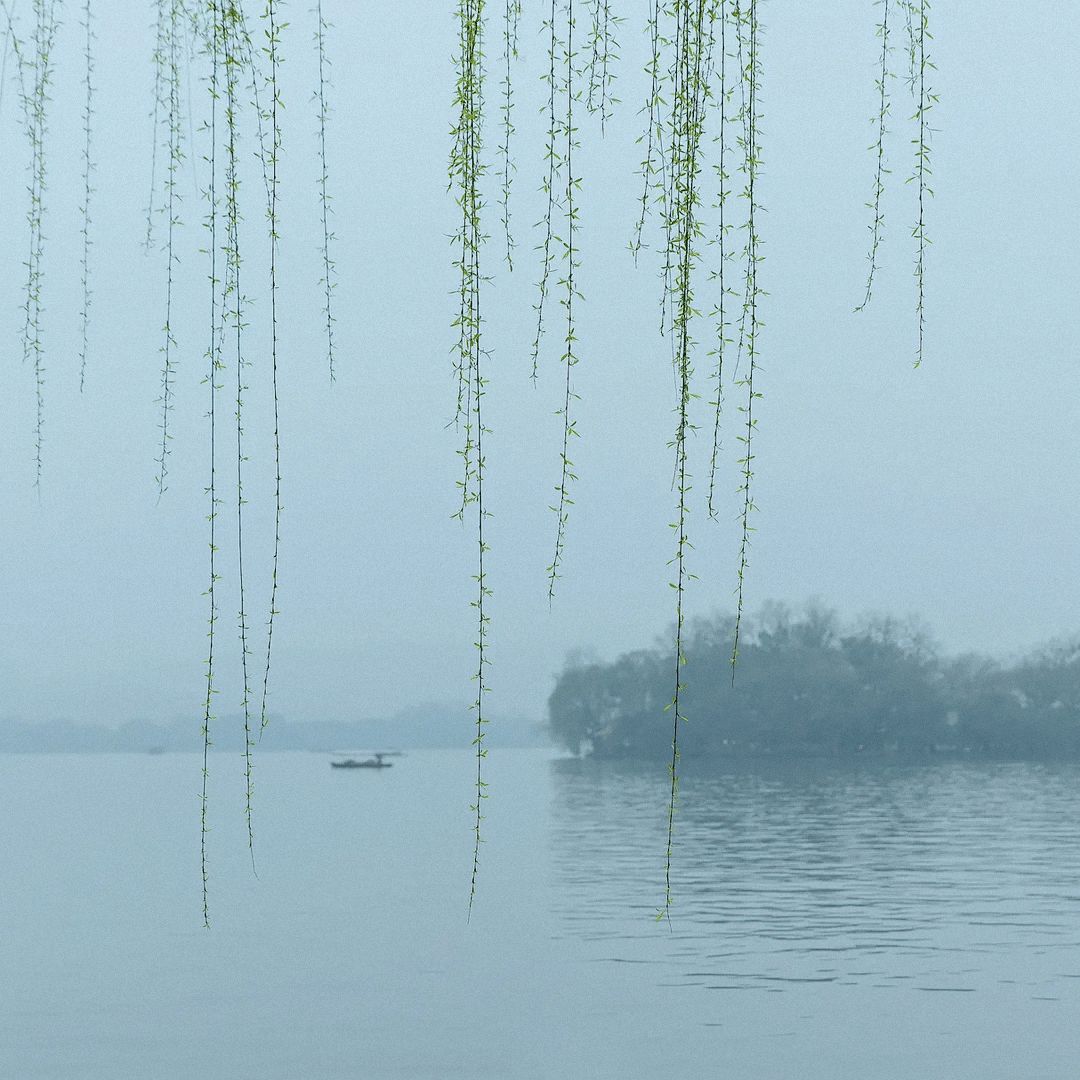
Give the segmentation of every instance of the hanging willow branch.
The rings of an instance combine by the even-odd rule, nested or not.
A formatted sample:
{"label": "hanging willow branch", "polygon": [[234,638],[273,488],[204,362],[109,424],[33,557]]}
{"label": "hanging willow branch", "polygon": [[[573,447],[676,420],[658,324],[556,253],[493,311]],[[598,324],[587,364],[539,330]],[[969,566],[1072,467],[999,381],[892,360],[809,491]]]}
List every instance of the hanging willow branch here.
{"label": "hanging willow branch", "polygon": [[522,11],[521,0],[505,0],[503,28],[503,74],[501,84],[501,104],[502,142],[499,147],[502,181],[500,195],[500,203],[505,246],[505,260],[509,270],[513,271],[513,250],[515,246],[511,228],[510,200],[513,175],[516,169],[511,151],[511,140],[516,130],[513,123],[512,63],[519,57],[519,24]]}
{"label": "hanging willow branch", "polygon": [[250,671],[245,579],[244,444],[244,394],[248,388],[244,381],[245,359],[243,343],[245,298],[241,286],[242,256],[240,234],[241,214],[239,161],[240,135],[239,96],[244,32],[239,11],[230,4],[222,10],[222,58],[225,81],[225,190],[226,237],[224,247],[225,271],[221,316],[223,334],[226,323],[230,323],[233,342],[235,373],[235,450],[237,574],[239,606],[238,625],[241,653],[242,697],[245,771],[245,816],[250,854],[254,865],[253,817],[253,750]]}
{"label": "hanging willow branch", "polygon": [[271,374],[273,404],[275,487],[275,507],[270,599],[260,717],[260,735],[268,723],[267,705],[278,585],[278,570],[281,533],[282,499],[281,452],[278,378],[278,312],[277,308],[278,214],[277,206],[279,185],[278,166],[282,143],[279,110],[281,103],[278,81],[280,55],[280,31],[275,0],[268,0],[264,15],[266,22],[264,50],[270,66],[270,111],[271,137],[269,161],[267,217],[270,241]]}
{"label": "hanging willow branch", "polygon": [[742,143],[745,186],[743,194],[747,209],[745,255],[745,290],[739,337],[739,353],[745,355],[748,372],[737,383],[745,388],[745,404],[740,407],[745,422],[740,440],[744,454],[739,460],[742,476],[741,493],[742,501],[736,613],[731,659],[733,680],[738,656],[744,601],[744,591],[752,531],[751,516],[757,509],[752,495],[753,467],[753,440],[756,430],[755,403],[762,395],[755,389],[758,349],[757,343],[761,325],[757,302],[762,294],[757,278],[760,259],[757,220],[761,208],[758,201],[757,181],[761,163],[758,139],[758,100],[761,69],[759,51],[759,25],[756,0],[741,4],[736,0],[733,16],[738,38],[738,52],[741,62],[741,77],[745,90]]}
{"label": "hanging willow branch", "polygon": [[473,815],[474,846],[468,910],[471,917],[478,881],[483,802],[487,797],[483,766],[486,757],[484,704],[487,691],[489,600],[492,594],[487,582],[485,525],[489,513],[485,504],[484,424],[482,406],[486,383],[482,373],[483,362],[481,299],[481,249],[483,245],[481,182],[486,169],[482,161],[484,0],[458,0],[459,35],[454,106],[457,110],[448,169],[450,182],[461,217],[453,242],[458,251],[454,264],[458,272],[458,314],[453,323],[459,334],[454,358],[458,385],[457,419],[464,422],[464,441],[459,453],[462,458],[461,502],[456,516],[463,521],[467,511],[474,508],[477,525],[477,564],[475,597],[471,602],[477,620],[474,716],[475,802],[470,808]]}
{"label": "hanging willow branch", "polygon": [[925,321],[925,266],[927,250],[930,243],[926,230],[925,203],[934,194],[929,184],[932,173],[929,115],[938,99],[928,84],[928,75],[934,68],[928,54],[929,42],[933,39],[929,29],[930,0],[915,0],[908,4],[909,55],[911,68],[910,83],[917,105],[914,116],[918,129],[913,142],[915,149],[915,170],[909,181],[917,184],[918,194],[917,219],[912,231],[917,247],[914,275],[916,280],[917,296],[916,308],[918,331],[915,367],[920,366],[924,355]]}
{"label": "hanging willow branch", "polygon": [[175,370],[173,354],[177,344],[173,328],[174,269],[177,261],[174,246],[176,227],[181,224],[178,214],[178,204],[182,198],[177,188],[184,158],[182,138],[183,121],[180,101],[181,71],[180,63],[182,10],[180,0],[170,0],[167,20],[159,32],[162,72],[160,80],[165,100],[168,159],[163,209],[166,216],[166,287],[165,316],[163,328],[160,416],[161,441],[158,459],[158,498],[166,492],[170,449],[169,417],[173,407],[173,385]]}
{"label": "hanging willow branch", "polygon": [[641,192],[638,217],[629,247],[636,263],[641,250],[644,245],[643,234],[657,184],[657,175],[662,172],[657,159],[662,155],[663,137],[661,129],[662,88],[663,82],[660,29],[661,0],[650,0],[648,27],[650,43],[650,52],[645,71],[649,79],[649,89],[647,101],[642,110],[647,117],[645,130],[637,142],[645,144],[645,155],[640,164]]}
{"label": "hanging willow branch", "polygon": [[563,289],[561,300],[565,317],[562,361],[564,368],[564,386],[563,403],[558,413],[562,418],[562,439],[560,455],[560,479],[556,489],[559,503],[551,508],[557,517],[556,539],[552,561],[548,568],[548,599],[552,601],[564,556],[566,531],[572,499],[570,495],[571,484],[578,479],[570,456],[571,442],[580,436],[571,411],[573,401],[579,397],[573,390],[573,371],[579,360],[576,352],[575,301],[583,298],[575,283],[575,271],[580,265],[576,245],[579,212],[575,197],[580,187],[580,178],[575,178],[573,172],[574,153],[579,147],[574,118],[574,104],[578,97],[575,81],[574,15],[573,0],[568,0],[565,10],[566,22],[562,62],[563,73],[561,90],[564,101],[564,111],[559,130],[563,144],[560,166],[564,183],[562,202],[564,213],[565,240],[561,241],[563,249],[564,274],[559,283]]}
{"label": "hanging willow branch", "polygon": [[721,423],[724,397],[723,390],[725,350],[729,342],[727,301],[734,294],[726,279],[727,265],[731,258],[729,247],[729,234],[732,227],[728,218],[729,186],[727,112],[732,89],[728,84],[727,51],[727,0],[720,0],[715,9],[715,21],[719,23],[719,47],[720,57],[717,113],[719,128],[716,140],[718,145],[718,159],[715,169],[718,185],[716,208],[718,212],[718,226],[715,242],[718,252],[718,266],[711,276],[718,282],[718,297],[714,312],[716,323],[715,365],[714,372],[715,399],[712,403],[714,415],[707,499],[706,507],[709,519],[718,520],[718,511],[715,499],[716,481],[721,439]]}
{"label": "hanging willow branch", "polygon": [[536,226],[543,229],[543,239],[539,247],[542,252],[542,272],[537,286],[538,296],[534,309],[536,313],[536,327],[531,353],[532,378],[535,384],[537,378],[541,344],[545,329],[545,309],[555,257],[555,246],[561,242],[555,231],[555,216],[559,203],[559,191],[566,165],[561,134],[564,126],[557,109],[561,86],[559,57],[566,54],[566,44],[558,29],[558,0],[552,0],[543,26],[547,34],[548,54],[548,66],[543,78],[547,88],[547,101],[544,111],[547,123],[547,132],[544,157],[547,164],[546,175],[541,187],[546,199],[544,218]]}
{"label": "hanging willow branch", "polygon": [[862,311],[870,301],[876,272],[878,268],[877,257],[884,227],[884,214],[881,202],[885,192],[884,178],[889,171],[885,166],[885,144],[890,103],[888,83],[890,76],[888,65],[890,52],[889,35],[890,0],[879,0],[882,8],[882,18],[876,32],[881,44],[880,70],[876,85],[879,97],[877,115],[871,119],[876,125],[876,139],[870,148],[875,154],[876,162],[872,201],[866,204],[873,212],[873,219],[870,226],[871,242],[867,257],[869,263],[864,298],[855,310]]}
{"label": "hanging willow branch", "polygon": [[205,384],[208,388],[209,453],[210,465],[207,492],[209,499],[208,523],[209,527],[208,640],[206,667],[206,689],[202,729],[203,747],[202,786],[200,800],[200,841],[203,917],[205,927],[209,927],[207,841],[208,825],[208,802],[209,756],[215,687],[215,640],[218,611],[216,592],[218,577],[216,565],[217,549],[216,527],[218,508],[216,469],[217,449],[216,443],[218,372],[222,367],[217,304],[218,211],[217,178],[217,119],[219,92],[219,73],[223,16],[219,13],[218,0],[210,0],[211,21],[207,33],[210,59],[208,136],[209,148],[206,160],[209,170],[206,224],[208,234],[210,320]]}
{"label": "hanging willow branch", "polygon": [[330,227],[329,219],[332,212],[332,197],[329,193],[329,173],[326,140],[329,117],[328,92],[331,86],[330,71],[331,64],[326,47],[326,36],[332,26],[323,16],[322,0],[317,0],[315,11],[316,19],[316,31],[315,36],[318,60],[318,87],[317,91],[319,151],[319,179],[318,183],[322,233],[321,250],[323,265],[323,276],[320,283],[324,291],[324,315],[327,346],[327,361],[330,380],[335,380],[335,338],[334,329],[336,321],[333,309],[333,295],[337,286],[336,264],[332,254],[332,247],[335,237]]}
{"label": "hanging willow branch", "polygon": [[671,337],[677,389],[676,430],[671,444],[675,457],[676,520],[670,524],[676,538],[671,587],[675,591],[674,690],[668,709],[672,715],[672,732],[665,868],[665,895],[660,917],[669,916],[673,898],[671,880],[675,816],[678,793],[680,724],[684,722],[682,669],[685,663],[683,647],[685,589],[693,576],[688,569],[688,554],[692,547],[688,534],[689,496],[692,488],[688,441],[694,429],[691,417],[694,343],[692,325],[699,313],[695,307],[695,280],[702,236],[700,186],[703,130],[710,94],[711,58],[716,7],[712,0],[675,0],[670,12],[673,28],[674,55],[671,70],[671,118],[667,153],[669,184],[665,199],[665,266],[671,266],[670,285]]}
{"label": "hanging willow branch", "polygon": [[151,113],[152,138],[151,143],[150,183],[146,207],[146,224],[143,244],[148,253],[153,246],[154,223],[157,201],[157,170],[162,110],[167,109],[166,73],[168,48],[167,43],[167,29],[169,21],[166,11],[166,4],[173,6],[171,0],[155,0],[155,43],[152,55],[153,73],[153,107]]}
{"label": "hanging willow branch", "polygon": [[591,0],[590,7],[591,26],[586,48],[588,52],[586,106],[588,111],[599,116],[602,135],[605,131],[607,121],[612,118],[614,106],[619,103],[613,92],[620,47],[617,35],[619,25],[625,20],[614,13],[612,0]]}
{"label": "hanging willow branch", "polygon": [[8,30],[18,65],[22,114],[30,151],[27,220],[28,242],[23,308],[22,352],[24,362],[32,359],[35,379],[35,486],[40,488],[43,467],[45,366],[43,316],[45,198],[47,187],[47,167],[45,147],[52,76],[52,52],[58,25],[58,0],[33,0],[33,24],[30,56],[15,32],[11,9],[5,6]]}

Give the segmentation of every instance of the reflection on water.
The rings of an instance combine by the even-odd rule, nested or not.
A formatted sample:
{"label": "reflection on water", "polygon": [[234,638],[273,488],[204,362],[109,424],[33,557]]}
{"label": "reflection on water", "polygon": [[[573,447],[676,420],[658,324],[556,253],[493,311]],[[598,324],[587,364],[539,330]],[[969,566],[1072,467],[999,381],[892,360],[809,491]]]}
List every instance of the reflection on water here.
{"label": "reflection on water", "polygon": [[[1080,976],[1080,768],[970,763],[910,766],[858,763],[745,767],[710,776],[688,767],[680,783],[671,941],[668,948],[651,950],[648,962],[662,965],[682,984],[725,990],[778,991],[794,984],[831,982],[882,989],[905,987],[925,992],[973,992],[991,983],[1022,985],[1032,998],[1056,998],[1068,981]],[[647,917],[661,901],[667,787],[662,768],[563,759],[552,763],[552,863],[563,933],[610,944],[606,962],[623,962],[635,951],[627,943],[657,936]]]}

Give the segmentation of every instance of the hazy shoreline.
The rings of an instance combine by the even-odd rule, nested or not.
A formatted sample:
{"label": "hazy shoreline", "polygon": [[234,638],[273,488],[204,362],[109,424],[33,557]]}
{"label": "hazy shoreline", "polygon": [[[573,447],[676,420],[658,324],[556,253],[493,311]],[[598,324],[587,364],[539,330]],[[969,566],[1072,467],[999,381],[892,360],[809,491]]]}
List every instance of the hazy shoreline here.
{"label": "hazy shoreline", "polygon": [[[387,719],[365,719],[354,721],[287,721],[274,718],[260,735],[258,717],[254,718],[253,729],[257,752],[302,751],[333,753],[345,748],[398,749],[445,749],[467,746],[475,731],[467,709],[409,710]],[[201,752],[203,743],[199,717],[161,723],[149,720],[131,720],[115,727],[67,720],[40,721],[0,720],[0,753],[154,753]],[[543,727],[509,719],[504,722],[493,721],[489,728],[492,747],[543,747],[551,745]],[[231,715],[216,719],[211,729],[212,751],[241,752],[244,746],[243,716]]]}

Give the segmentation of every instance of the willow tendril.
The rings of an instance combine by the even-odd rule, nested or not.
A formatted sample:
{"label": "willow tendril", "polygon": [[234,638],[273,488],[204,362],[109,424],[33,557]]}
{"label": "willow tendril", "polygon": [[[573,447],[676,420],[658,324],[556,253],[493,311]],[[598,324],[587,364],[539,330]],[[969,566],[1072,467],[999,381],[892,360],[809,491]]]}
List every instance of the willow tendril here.
{"label": "willow tendril", "polygon": [[652,201],[651,197],[655,184],[657,147],[663,144],[658,131],[662,101],[661,45],[659,24],[661,0],[650,0],[647,28],[650,40],[650,57],[645,69],[650,81],[647,101],[642,110],[647,116],[645,132],[637,140],[645,143],[645,155],[640,164],[640,173],[642,185],[638,217],[629,246],[636,263],[643,244],[644,229]]}
{"label": "willow tendril", "polygon": [[326,33],[332,27],[323,16],[322,0],[317,0],[315,9],[316,21],[315,36],[318,60],[318,87],[317,91],[319,151],[319,196],[322,234],[321,251],[323,266],[323,277],[320,283],[324,290],[324,314],[327,345],[327,359],[330,381],[335,380],[335,344],[334,327],[336,320],[333,311],[333,294],[337,287],[336,264],[332,255],[332,246],[335,236],[330,228],[329,219],[332,212],[332,197],[329,193],[329,177],[326,138],[329,116],[328,91],[331,85],[330,78],[331,63],[326,48]]}
{"label": "willow tendril", "polygon": [[[271,199],[272,147],[268,147],[264,123],[272,120],[272,107],[263,106],[263,95],[260,91],[260,73],[258,65],[258,54],[249,30],[242,7],[236,9],[236,31],[235,56],[239,69],[249,71],[252,99],[254,109],[257,150],[256,156],[260,164],[266,201],[266,213],[269,213]],[[267,90],[271,89],[271,77],[264,76]]]}
{"label": "willow tendril", "polygon": [[463,460],[463,477],[459,484],[462,500],[455,517],[463,521],[467,510],[475,506],[477,526],[477,565],[475,598],[471,601],[477,620],[475,684],[475,801],[472,805],[474,844],[468,908],[469,919],[475,902],[479,871],[483,801],[488,797],[482,762],[486,759],[484,700],[487,693],[488,639],[489,613],[486,605],[492,594],[487,582],[485,525],[489,513],[485,505],[483,436],[488,433],[483,421],[482,404],[486,383],[481,371],[485,354],[482,344],[481,290],[483,280],[480,255],[483,244],[481,183],[485,170],[482,155],[484,53],[483,48],[484,0],[458,0],[459,35],[454,106],[457,110],[449,161],[449,178],[461,216],[454,244],[460,250],[454,264],[459,274],[458,313],[453,324],[458,332],[455,365],[458,378],[458,418],[464,409],[464,443],[458,452]]}
{"label": "willow tendril", "polygon": [[877,258],[884,225],[882,198],[885,192],[884,176],[890,171],[885,167],[885,141],[887,133],[887,120],[890,109],[888,82],[890,75],[888,64],[890,51],[889,40],[889,22],[890,0],[879,0],[882,8],[882,19],[876,31],[881,44],[880,71],[876,86],[879,98],[877,115],[871,119],[877,126],[875,143],[869,148],[876,154],[875,176],[872,201],[866,204],[873,212],[873,220],[870,226],[871,242],[867,257],[869,262],[864,298],[854,311],[862,311],[871,300],[874,278],[878,267]]}
{"label": "willow tendril", "polygon": [[[742,134],[736,137],[742,158],[739,167],[743,180],[743,188],[739,197],[746,203],[747,164],[750,141],[748,82],[748,46],[746,28],[746,10],[740,10],[740,0],[734,0],[731,19],[735,37],[735,56],[738,73],[738,86],[740,98],[740,105],[736,118]],[[735,348],[733,376],[737,384],[747,340],[747,322],[749,311],[749,293],[750,283],[747,246],[744,239],[742,252],[743,260],[743,289]],[[745,222],[740,227],[744,233],[748,230]]]}
{"label": "willow tendril", "polygon": [[744,452],[739,462],[742,472],[740,492],[743,496],[740,520],[741,532],[739,553],[736,614],[731,657],[733,681],[738,655],[744,600],[745,580],[749,562],[749,549],[752,531],[751,514],[757,510],[752,494],[753,466],[752,441],[756,431],[755,402],[762,395],[754,389],[757,360],[757,337],[761,326],[758,309],[758,299],[761,294],[757,279],[760,257],[756,218],[760,208],[757,201],[756,182],[761,162],[758,141],[758,95],[760,71],[757,0],[751,0],[742,11],[737,2],[734,14],[741,42],[745,23],[748,53],[742,77],[746,85],[747,99],[743,145],[746,182],[744,194],[747,203],[746,246],[746,287],[744,303],[745,350],[748,371],[740,383],[746,390],[745,405],[739,407],[745,418],[744,433],[738,437]]}
{"label": "willow tendril", "polygon": [[151,147],[150,180],[146,211],[146,225],[143,244],[148,252],[153,246],[154,221],[157,193],[157,168],[162,109],[167,108],[165,76],[167,45],[167,27],[166,4],[172,7],[172,0],[155,0],[155,42],[152,58],[154,72],[153,85],[153,107],[150,115],[152,132]]}
{"label": "willow tendril", "polygon": [[279,417],[277,279],[278,232],[277,200],[278,194],[278,162],[281,149],[281,131],[279,117],[280,100],[278,82],[280,55],[280,26],[277,21],[277,8],[274,0],[267,0],[265,15],[267,22],[265,51],[270,65],[270,100],[271,139],[269,193],[267,212],[270,241],[271,376],[273,401],[275,488],[275,508],[270,600],[267,627],[267,639],[260,716],[260,734],[268,724],[267,702],[277,595],[282,506],[281,450]]}
{"label": "willow tendril", "polygon": [[925,201],[934,194],[928,180],[932,174],[931,163],[929,113],[938,100],[927,84],[927,75],[934,67],[928,56],[928,43],[932,36],[929,30],[930,0],[916,0],[908,4],[909,53],[912,65],[911,78],[912,91],[916,94],[917,107],[914,117],[918,126],[917,137],[913,140],[916,150],[914,175],[908,179],[917,183],[918,193],[917,221],[911,233],[918,245],[914,272],[917,290],[916,308],[918,333],[915,367],[921,366],[924,353],[925,321],[925,299],[924,288],[926,253],[930,243],[925,226]]}
{"label": "willow tendril", "polygon": [[217,105],[219,97],[220,44],[222,29],[217,0],[210,0],[211,24],[209,28],[210,84],[209,151],[207,157],[209,172],[207,195],[208,206],[206,224],[209,234],[208,252],[210,264],[209,282],[210,319],[206,382],[209,390],[209,442],[210,474],[207,492],[209,496],[209,582],[207,592],[209,603],[208,648],[206,666],[206,693],[202,728],[203,748],[202,785],[200,799],[200,845],[204,926],[209,927],[207,843],[208,824],[207,805],[211,727],[213,716],[215,636],[217,618],[216,525],[218,506],[216,483],[216,422],[217,376],[221,366],[217,306],[218,279],[217,274]]}
{"label": "willow tendril", "polygon": [[547,102],[544,110],[547,121],[547,133],[545,151],[547,170],[541,189],[546,197],[546,206],[543,219],[537,224],[544,229],[544,238],[538,249],[542,251],[542,268],[536,305],[536,328],[531,353],[531,376],[535,384],[538,376],[539,356],[544,329],[545,308],[555,255],[554,246],[559,240],[554,231],[555,212],[558,205],[557,189],[565,164],[559,143],[561,123],[557,115],[556,105],[559,89],[557,62],[560,48],[566,48],[557,34],[558,0],[552,0],[543,28],[547,31],[548,49],[548,69],[542,78],[547,86]]}
{"label": "willow tendril", "polygon": [[[45,196],[47,185],[45,138],[47,130],[49,91],[52,79],[52,51],[58,25],[57,0],[33,0],[33,57],[28,60],[12,30],[12,38],[20,68],[20,84],[24,123],[31,150],[29,200],[26,218],[28,227],[28,247],[24,293],[23,361],[32,358],[35,378],[35,487],[40,489],[43,466],[45,366],[42,317],[43,313]],[[29,68],[30,86],[28,90],[24,67]],[[9,29],[13,26],[8,14]]]}
{"label": "willow tendril", "polygon": [[483,778],[483,761],[487,754],[485,744],[485,726],[488,722],[484,715],[484,695],[488,692],[485,670],[489,661],[487,655],[487,634],[490,617],[486,611],[486,601],[493,595],[487,584],[485,557],[489,550],[485,540],[484,526],[488,513],[485,508],[484,493],[483,423],[481,406],[485,383],[478,362],[474,367],[475,383],[474,403],[476,434],[475,496],[477,520],[477,551],[476,598],[473,602],[477,613],[477,667],[475,676],[477,691],[475,706],[476,734],[474,738],[476,754],[476,801],[472,808],[475,814],[474,825],[474,847],[468,912],[470,917],[476,893],[479,864],[479,852],[481,843],[482,801],[487,798],[487,783]]}
{"label": "willow tendril", "polygon": [[475,456],[473,397],[475,388],[473,368],[479,332],[478,296],[480,281],[479,247],[483,239],[478,216],[474,219],[473,211],[480,208],[479,180],[484,168],[478,150],[479,126],[478,114],[482,111],[482,88],[478,83],[482,70],[482,56],[475,62],[472,54],[480,47],[475,39],[480,32],[472,5],[462,0],[459,6],[458,74],[455,103],[458,109],[458,120],[452,131],[452,146],[448,167],[450,188],[457,189],[455,199],[462,213],[461,223],[451,242],[461,250],[453,265],[458,272],[458,313],[452,324],[458,331],[454,366],[457,383],[457,395],[454,425],[464,425],[462,448],[457,453],[462,457],[463,477],[458,483],[461,499],[455,518],[462,520],[471,498]]}
{"label": "willow tendril", "polygon": [[917,12],[919,0],[902,0],[902,5],[905,17],[905,28],[907,45],[908,65],[907,81],[911,94],[915,97],[918,78],[918,38],[914,19]]}
{"label": "willow tendril", "polygon": [[166,217],[166,299],[161,352],[163,358],[161,380],[161,441],[158,462],[158,493],[160,498],[167,489],[168,463],[170,448],[169,416],[172,409],[174,366],[173,351],[177,345],[173,327],[172,309],[173,305],[175,254],[174,248],[175,230],[180,223],[176,206],[182,197],[178,191],[178,179],[183,161],[182,124],[180,93],[180,0],[170,0],[167,25],[164,30],[164,53],[167,119],[168,161],[165,185],[164,210]]}
{"label": "willow tendril", "polygon": [[558,505],[550,507],[557,517],[556,541],[552,561],[548,568],[548,600],[552,602],[565,550],[565,539],[570,507],[574,503],[570,496],[570,485],[578,479],[570,454],[571,440],[579,437],[575,421],[571,414],[572,403],[578,396],[572,389],[573,369],[577,364],[574,302],[582,297],[575,284],[575,270],[579,265],[575,244],[579,216],[574,194],[580,185],[580,179],[573,176],[573,152],[578,148],[577,131],[574,125],[574,103],[578,95],[575,85],[574,17],[573,0],[568,0],[566,7],[566,32],[564,50],[564,82],[565,114],[562,124],[564,147],[561,163],[565,178],[563,201],[565,212],[566,239],[563,243],[564,275],[560,282],[564,289],[561,301],[565,316],[564,349],[562,359],[565,374],[563,403],[558,413],[562,418],[562,442],[560,456],[560,479],[557,487]]}
{"label": "willow tendril", "polygon": [[244,299],[241,287],[242,253],[240,243],[240,178],[238,164],[239,138],[239,80],[241,69],[240,44],[242,32],[238,10],[230,4],[223,10],[222,55],[225,71],[226,163],[225,167],[226,207],[225,277],[221,319],[232,321],[235,369],[235,417],[236,537],[238,596],[239,600],[238,623],[241,653],[242,695],[245,774],[245,817],[247,828],[249,852],[254,868],[253,801],[253,743],[251,721],[251,693],[245,579],[243,464],[245,460],[243,445],[244,371],[247,364],[243,351]]}
{"label": "willow tendril", "polygon": [[91,0],[85,0],[83,9],[84,49],[84,72],[83,147],[82,152],[83,174],[83,196],[81,210],[81,233],[80,280],[82,300],[80,315],[80,332],[81,342],[79,364],[79,392],[84,390],[88,355],[90,310],[91,304],[90,276],[91,218],[92,174],[95,168],[92,156],[93,83],[94,65],[93,42],[95,37],[92,22],[93,14]]}
{"label": "willow tendril", "polygon": [[730,177],[727,171],[727,108],[731,91],[728,85],[727,68],[727,0],[720,0],[716,15],[720,30],[720,55],[718,116],[719,130],[717,137],[719,156],[715,170],[718,181],[718,194],[716,206],[719,218],[716,242],[718,249],[718,266],[713,276],[718,282],[718,298],[714,313],[716,317],[715,384],[714,418],[707,499],[707,512],[710,519],[717,520],[718,514],[715,498],[716,475],[720,448],[725,348],[729,342],[727,336],[727,300],[731,290],[725,279],[727,264],[730,258],[728,247],[728,234],[731,228],[726,216]]}
{"label": "willow tendril", "polygon": [[602,135],[613,114],[613,109],[619,100],[613,96],[613,87],[616,76],[615,69],[620,49],[616,34],[618,26],[624,21],[613,12],[612,0],[591,0],[591,25],[588,44],[588,86],[586,96],[587,111],[599,115]]}
{"label": "willow tendril", "polygon": [[501,85],[502,92],[501,113],[503,141],[498,149],[502,168],[502,181],[500,200],[505,247],[505,260],[509,270],[513,271],[513,251],[515,244],[511,228],[510,199],[513,175],[516,170],[511,151],[511,140],[516,130],[513,123],[512,64],[519,56],[519,24],[522,11],[521,0],[505,0],[503,31],[504,50],[503,55],[504,70]]}
{"label": "willow tendril", "polygon": [[469,181],[467,136],[469,81],[470,70],[465,66],[468,49],[467,35],[470,27],[469,16],[463,9],[463,0],[459,0],[458,17],[458,52],[455,58],[457,73],[455,105],[458,109],[458,121],[451,131],[452,143],[448,166],[448,190],[456,189],[455,200],[462,214],[460,225],[451,239],[452,246],[461,248],[452,266],[458,271],[457,314],[451,325],[457,328],[458,338],[453,349],[456,390],[455,414],[451,422],[457,430],[464,420],[464,444],[455,452],[462,457],[463,479],[457,482],[462,498],[454,518],[463,522],[471,471],[472,449],[472,391],[470,331],[472,325],[470,300],[472,296],[470,275],[473,261],[470,245],[472,235],[467,214],[466,191]]}
{"label": "willow tendril", "polygon": [[675,814],[678,794],[679,728],[686,717],[682,710],[684,684],[682,680],[685,589],[693,576],[686,565],[691,545],[688,535],[689,495],[692,487],[688,457],[688,440],[694,429],[691,418],[694,343],[691,326],[698,313],[695,308],[694,285],[701,235],[699,180],[702,160],[701,147],[705,113],[710,93],[710,63],[716,7],[710,0],[675,0],[669,13],[674,22],[674,58],[671,75],[672,91],[669,150],[670,186],[665,201],[665,232],[670,248],[664,262],[673,265],[671,310],[673,354],[677,378],[676,433],[670,445],[675,453],[676,520],[670,525],[676,536],[672,588],[675,592],[675,673],[673,696],[668,708],[673,714],[665,863],[665,897],[658,918],[669,917],[673,899],[671,883]]}
{"label": "willow tendril", "polygon": [[[673,300],[676,290],[674,278],[680,253],[680,246],[674,235],[678,219],[674,209],[677,194],[675,187],[678,180],[675,156],[681,147],[676,143],[685,135],[677,126],[677,99],[680,88],[684,88],[679,65],[687,61],[686,45],[680,0],[675,1],[661,10],[675,24],[671,36],[661,35],[660,46],[671,48],[672,58],[664,85],[670,85],[673,100],[669,122],[671,126],[668,140],[661,136],[657,141],[660,169],[658,182],[654,188],[654,197],[659,202],[664,239],[661,277],[659,334],[663,336],[668,335],[672,350],[672,368],[676,387],[680,386],[677,353],[677,338],[675,334]],[[677,481],[677,472],[672,481],[673,487]]]}
{"label": "willow tendril", "polygon": [[454,191],[455,201],[461,212],[461,221],[451,240],[453,246],[460,249],[453,265],[458,273],[457,305],[458,313],[451,325],[457,328],[458,338],[452,350],[457,387],[453,426],[458,430],[464,422],[463,443],[456,452],[462,459],[462,479],[456,482],[462,498],[454,517],[463,523],[468,493],[473,449],[472,434],[472,354],[469,338],[472,326],[471,287],[472,254],[470,246],[473,232],[469,227],[467,193],[470,178],[468,149],[469,83],[470,70],[467,65],[470,14],[464,10],[464,0],[459,0],[458,15],[458,49],[454,61],[457,66],[454,103],[458,110],[457,124],[451,129],[452,143],[448,166],[448,190]]}

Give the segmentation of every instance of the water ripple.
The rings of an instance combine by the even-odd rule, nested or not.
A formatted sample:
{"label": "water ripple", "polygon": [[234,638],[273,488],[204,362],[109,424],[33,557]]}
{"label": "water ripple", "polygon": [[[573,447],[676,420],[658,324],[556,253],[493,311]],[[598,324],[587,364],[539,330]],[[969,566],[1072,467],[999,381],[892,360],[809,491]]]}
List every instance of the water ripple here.
{"label": "water ripple", "polygon": [[[928,766],[821,765],[745,768],[714,776],[684,770],[677,823],[671,933],[658,935],[653,917],[663,896],[666,778],[660,768],[582,761],[553,761],[552,858],[562,931],[583,941],[633,942],[686,981],[708,979],[708,989],[740,990],[836,983],[874,987],[902,984],[923,993],[973,993],[981,983],[1021,971],[1046,996],[1057,990],[1061,967],[1080,965],[1080,767],[959,763]],[[702,959],[728,961],[723,970],[702,970]],[[957,956],[972,958],[979,966],[954,970]]]}

